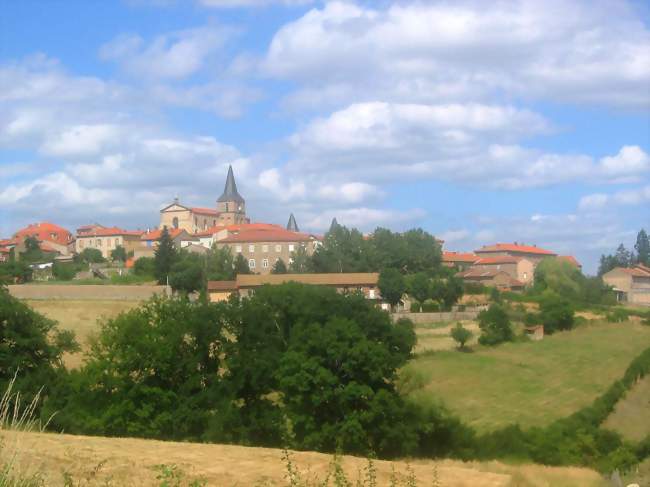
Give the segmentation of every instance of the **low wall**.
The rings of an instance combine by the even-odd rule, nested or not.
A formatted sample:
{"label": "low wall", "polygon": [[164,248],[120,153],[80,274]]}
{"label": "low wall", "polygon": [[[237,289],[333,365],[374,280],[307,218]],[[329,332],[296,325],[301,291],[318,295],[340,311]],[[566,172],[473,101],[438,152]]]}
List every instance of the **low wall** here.
{"label": "low wall", "polygon": [[419,313],[403,312],[392,313],[392,317],[396,321],[402,318],[406,318],[410,320],[415,324],[426,324],[440,322],[449,322],[465,320],[473,320],[477,318],[479,311],[454,311],[450,312],[432,312],[428,313],[424,312]]}
{"label": "low wall", "polygon": [[8,285],[9,293],[18,299],[37,300],[105,300],[130,301],[141,301],[146,300],[156,294],[162,294],[166,293],[166,286],[139,285],[45,285],[30,284],[26,285]]}

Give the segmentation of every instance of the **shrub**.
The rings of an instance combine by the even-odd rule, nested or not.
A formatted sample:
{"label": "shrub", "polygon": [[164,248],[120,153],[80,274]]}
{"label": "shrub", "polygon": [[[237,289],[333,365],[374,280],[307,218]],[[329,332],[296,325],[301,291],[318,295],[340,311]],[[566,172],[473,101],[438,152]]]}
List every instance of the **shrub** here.
{"label": "shrub", "polygon": [[624,309],[620,308],[616,308],[610,312],[606,314],[606,319],[608,322],[617,323],[624,322],[629,319],[629,313]]}
{"label": "shrub", "polygon": [[422,303],[421,308],[422,312],[438,312],[440,311],[440,307],[438,303],[432,300],[426,300],[426,301]]}
{"label": "shrub", "polygon": [[154,279],[155,269],[155,263],[154,258],[150,257],[141,257],[135,261],[133,269],[134,274],[140,276],[144,276],[151,277],[152,281]]}
{"label": "shrub", "polygon": [[551,334],[557,331],[569,330],[573,328],[574,322],[574,310],[569,300],[551,291],[545,291],[540,300],[540,318],[543,325],[545,333]]}
{"label": "shrub", "polygon": [[492,346],[507,341],[513,341],[514,337],[514,333],[506,310],[502,305],[494,303],[487,310],[480,312],[478,318],[479,322],[479,326],[482,332],[479,338],[479,344]]}
{"label": "shrub", "polygon": [[464,282],[464,293],[468,295],[475,295],[486,294],[488,289],[483,284],[474,282]]}
{"label": "shrub", "polygon": [[415,313],[417,313],[421,311],[421,305],[419,302],[415,301],[412,301],[410,305],[410,312]]}
{"label": "shrub", "polygon": [[464,328],[460,322],[458,322],[455,327],[451,331],[451,337],[459,344],[459,348],[462,349],[464,348],[466,342],[467,342],[472,338],[473,334],[470,330]]}
{"label": "shrub", "polygon": [[57,280],[68,281],[74,279],[77,273],[85,267],[83,265],[75,263],[65,263],[55,262],[52,267],[52,271],[53,275]]}

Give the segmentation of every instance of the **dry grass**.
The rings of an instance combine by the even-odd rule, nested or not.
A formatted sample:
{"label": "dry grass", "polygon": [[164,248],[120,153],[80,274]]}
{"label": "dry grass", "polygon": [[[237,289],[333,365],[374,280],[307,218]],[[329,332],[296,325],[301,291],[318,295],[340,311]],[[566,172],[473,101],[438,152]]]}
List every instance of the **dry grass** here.
{"label": "dry grass", "polygon": [[636,384],[627,393],[623,399],[617,403],[615,409],[605,422],[604,427],[618,432],[626,438],[633,441],[640,441],[646,436],[650,434],[650,375],[647,375]]}
{"label": "dry grass", "polygon": [[[202,479],[209,486],[249,486],[262,485],[273,486],[288,485],[285,476],[286,472],[281,450],[220,445],[165,442],[135,439],[117,439],[37,433],[7,433],[18,437],[28,454],[21,459],[39,465],[48,486],[62,485],[64,472],[81,481],[81,485],[144,486],[158,486],[156,465],[175,465],[186,473],[188,479]],[[599,487],[604,485],[597,472],[580,468],[558,468],[529,465],[512,466],[497,462],[481,463],[466,463],[448,460],[434,462],[430,460],[414,460],[410,464],[420,486],[434,485],[434,464],[440,486],[448,487],[478,486],[493,487],[543,487],[558,486]],[[323,478],[332,460],[330,455],[308,452],[291,452],[291,460],[305,479]],[[407,474],[406,462],[376,461],[378,485],[388,486],[392,468],[403,475]],[[342,466],[353,481],[366,465],[365,458],[343,457]]]}
{"label": "dry grass", "polygon": [[82,353],[69,354],[64,357],[65,362],[68,367],[77,367],[82,363],[83,353],[87,348],[89,336],[98,330],[99,323],[102,319],[115,317],[120,313],[136,307],[140,303],[133,301],[113,301],[81,300],[77,301],[67,300],[29,300],[25,302],[38,312],[58,322],[61,329],[74,331],[82,349]]}
{"label": "dry grass", "polygon": [[511,343],[492,348],[475,347],[473,353],[459,353],[455,351],[444,351],[418,357],[406,366],[402,372],[405,378],[415,377],[418,388],[411,388],[415,400],[429,402],[433,399],[442,399],[450,409],[471,425],[483,432],[517,422],[524,427],[546,425],[556,419],[564,417],[589,404],[623,374],[629,364],[650,342],[650,327],[630,322],[617,324],[601,323],[584,326],[570,332],[558,333],[539,342]]}
{"label": "dry grass", "polygon": [[[443,326],[433,328],[429,328],[425,326],[416,326],[415,330],[417,337],[417,342],[414,348],[414,353],[418,354],[423,352],[449,350],[457,349],[457,343],[450,337],[451,329],[456,326],[456,320]],[[470,330],[474,335],[470,341],[465,346],[471,346],[476,344],[480,333],[477,321],[460,321],[464,327]]]}

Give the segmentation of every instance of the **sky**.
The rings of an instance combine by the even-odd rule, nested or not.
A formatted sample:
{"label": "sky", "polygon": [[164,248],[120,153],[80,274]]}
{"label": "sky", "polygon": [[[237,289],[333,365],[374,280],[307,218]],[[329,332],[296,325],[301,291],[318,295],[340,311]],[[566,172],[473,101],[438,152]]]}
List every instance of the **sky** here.
{"label": "sky", "polygon": [[134,229],[157,226],[160,209],[178,196],[183,205],[214,207],[231,163],[251,220],[285,224],[292,211],[302,230],[323,233],[334,216],[342,224],[368,232],[380,225],[398,231],[419,226],[445,240],[445,249],[467,251],[500,241],[533,244],[578,257],[589,274],[595,272],[601,253],[612,253],[620,242],[632,248],[639,229],[650,230],[650,7],[641,1],[500,1],[487,4],[483,1],[144,0],[3,1],[0,10],[0,237],[7,237],[29,222],[52,221],[71,229],[92,222]]}

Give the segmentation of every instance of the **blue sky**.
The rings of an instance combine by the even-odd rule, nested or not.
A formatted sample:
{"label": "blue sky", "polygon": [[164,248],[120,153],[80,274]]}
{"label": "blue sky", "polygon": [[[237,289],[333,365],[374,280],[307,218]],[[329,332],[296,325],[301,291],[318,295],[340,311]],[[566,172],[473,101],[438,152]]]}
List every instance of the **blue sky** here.
{"label": "blue sky", "polygon": [[505,241],[532,243],[579,257],[588,272],[595,272],[598,256],[623,242],[631,247],[638,229],[650,227],[650,33],[648,9],[643,2],[503,1],[487,11],[481,1],[444,2],[424,1],[327,2],[304,0],[152,0],[40,2],[5,2],[0,17],[0,236],[8,236],[25,223],[50,220],[71,228],[90,222],[144,229],[157,223],[159,209],[177,194],[184,203],[211,207],[221,192],[228,163],[233,165],[252,220],[284,223],[293,211],[302,228],[322,233],[334,215],[342,223],[368,231],[382,225],[397,230],[420,226],[444,239],[449,250],[472,250],[483,244]]}

